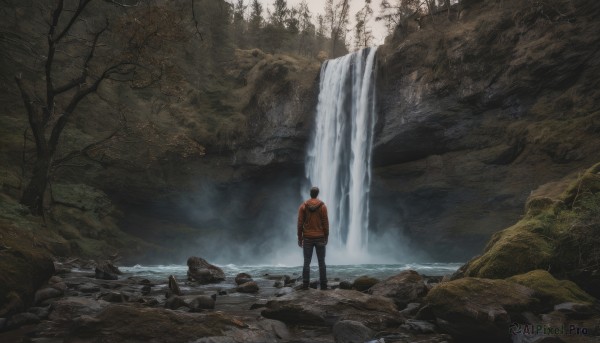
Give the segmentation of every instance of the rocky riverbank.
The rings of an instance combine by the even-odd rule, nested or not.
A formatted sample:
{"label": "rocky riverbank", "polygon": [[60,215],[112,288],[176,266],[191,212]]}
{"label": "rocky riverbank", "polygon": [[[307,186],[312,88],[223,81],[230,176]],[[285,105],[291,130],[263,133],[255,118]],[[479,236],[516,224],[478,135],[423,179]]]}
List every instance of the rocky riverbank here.
{"label": "rocky riverbank", "polygon": [[[296,276],[272,275],[253,279],[253,275],[243,274],[219,282],[195,277],[209,272],[219,276],[220,268],[198,258],[190,258],[188,280],[179,280],[175,286],[167,280],[156,281],[121,273],[108,262],[97,263],[75,259],[54,261],[55,275],[36,291],[33,301],[25,311],[13,313],[0,319],[0,340],[4,342],[218,342],[399,342],[441,342],[488,341],[507,342],[517,336],[523,342],[532,342],[539,337],[556,336],[559,342],[583,342],[598,335],[599,307],[595,299],[568,281],[558,281],[545,271],[536,271],[504,280],[467,278],[451,281],[449,277],[427,277],[408,269],[385,280],[363,277],[353,280],[331,280],[329,290],[300,290]],[[564,326],[569,330],[579,330],[579,335],[517,333],[528,325],[552,328]],[[199,259],[207,263],[199,266]]]}

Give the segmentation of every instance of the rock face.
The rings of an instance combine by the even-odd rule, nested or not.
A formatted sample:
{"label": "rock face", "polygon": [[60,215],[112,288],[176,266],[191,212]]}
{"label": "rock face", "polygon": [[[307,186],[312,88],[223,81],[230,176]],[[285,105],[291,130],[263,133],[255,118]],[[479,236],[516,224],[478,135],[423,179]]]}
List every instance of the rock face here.
{"label": "rock face", "polygon": [[187,260],[188,270],[187,274],[189,280],[196,281],[202,284],[207,284],[220,282],[225,280],[225,275],[222,269],[209,263],[205,260],[199,257],[192,256]]}
{"label": "rock face", "polygon": [[331,327],[340,320],[351,320],[359,322],[374,330],[382,330],[387,327],[400,325],[403,320],[392,300],[382,297],[367,295],[357,291],[339,289],[330,291],[310,290],[299,291],[271,300],[266,305],[266,309],[261,312],[264,317],[279,320],[289,324],[299,324]]}
{"label": "rock face", "polygon": [[404,234],[438,260],[467,259],[477,252],[493,233],[512,224],[518,219],[527,196],[540,185],[553,181],[600,161],[599,119],[600,91],[593,85],[600,75],[599,29],[600,3],[584,1],[557,1],[554,10],[546,3],[537,8],[526,2],[511,0],[501,4],[484,1],[461,2],[460,19],[447,22],[446,14],[437,16],[420,18],[421,30],[414,30],[401,26],[378,50],[377,100],[379,109],[373,156],[372,227],[388,230],[404,226]]}
{"label": "rock face", "polygon": [[108,261],[103,261],[98,263],[95,269],[95,276],[97,279],[110,280],[118,280],[118,275],[122,274],[118,268]]}
{"label": "rock face", "polygon": [[389,278],[373,286],[369,290],[369,294],[387,297],[393,299],[399,309],[403,309],[410,303],[415,302],[424,297],[427,293],[428,289],[424,281],[423,277],[413,270],[406,270],[395,276]]}

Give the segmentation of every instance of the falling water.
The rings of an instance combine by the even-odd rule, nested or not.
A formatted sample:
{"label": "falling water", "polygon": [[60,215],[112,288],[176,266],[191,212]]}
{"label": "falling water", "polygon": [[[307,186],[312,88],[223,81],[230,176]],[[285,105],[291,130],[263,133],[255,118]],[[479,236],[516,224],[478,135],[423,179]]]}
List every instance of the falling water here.
{"label": "falling water", "polygon": [[321,70],[319,94],[314,135],[306,160],[306,173],[310,184],[320,187],[320,198],[327,204],[330,221],[330,242],[346,252],[345,256],[359,258],[367,254],[369,211],[369,193],[371,177],[370,164],[374,122],[374,98],[375,94],[374,79],[374,60],[376,48],[368,48],[324,63]]}

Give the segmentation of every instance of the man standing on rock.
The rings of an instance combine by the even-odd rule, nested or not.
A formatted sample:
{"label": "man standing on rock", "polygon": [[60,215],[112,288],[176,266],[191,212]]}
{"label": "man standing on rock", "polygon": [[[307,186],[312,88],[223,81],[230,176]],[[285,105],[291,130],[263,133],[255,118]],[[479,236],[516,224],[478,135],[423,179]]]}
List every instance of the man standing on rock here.
{"label": "man standing on rock", "polygon": [[303,289],[308,289],[310,278],[310,265],[313,253],[313,247],[316,251],[319,268],[320,288],[323,290],[327,289],[327,283],[325,259],[326,246],[328,241],[329,229],[329,224],[326,205],[317,198],[320,190],[316,187],[310,188],[310,199],[301,204],[298,213],[297,233],[298,237],[298,246],[303,247],[304,263],[302,276],[303,278]]}

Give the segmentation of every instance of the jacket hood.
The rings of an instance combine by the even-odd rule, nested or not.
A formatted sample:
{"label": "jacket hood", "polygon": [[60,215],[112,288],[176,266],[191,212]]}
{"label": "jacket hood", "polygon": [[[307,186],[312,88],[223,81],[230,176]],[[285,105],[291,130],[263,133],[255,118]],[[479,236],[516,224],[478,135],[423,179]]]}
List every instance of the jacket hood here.
{"label": "jacket hood", "polygon": [[320,200],[315,198],[316,199],[312,199],[312,198],[305,202],[306,207],[312,212],[313,212],[320,208],[323,204],[324,203]]}

